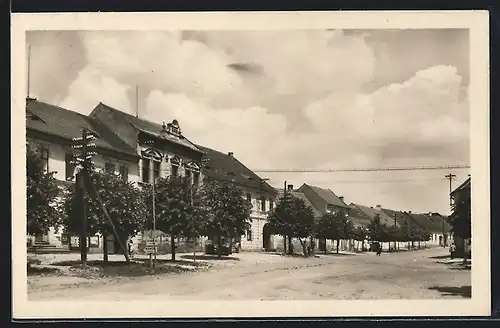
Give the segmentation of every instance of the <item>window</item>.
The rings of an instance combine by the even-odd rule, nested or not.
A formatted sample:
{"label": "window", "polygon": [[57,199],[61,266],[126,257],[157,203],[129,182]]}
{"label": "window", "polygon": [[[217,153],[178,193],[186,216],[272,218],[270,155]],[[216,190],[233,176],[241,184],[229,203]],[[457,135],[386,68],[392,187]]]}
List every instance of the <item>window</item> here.
{"label": "window", "polygon": [[115,171],[115,165],[112,163],[108,163],[110,162],[106,163],[105,164],[105,172],[108,173],[114,173]]}
{"label": "window", "polygon": [[190,169],[186,169],[185,172],[185,176],[190,185],[192,184],[192,173]]}
{"label": "window", "polygon": [[266,201],[264,197],[261,197],[260,202],[261,200],[261,211],[264,212],[266,211]]}
{"label": "window", "polygon": [[71,154],[66,154],[65,157],[65,180],[68,181],[72,181],[74,177],[75,171],[75,165],[72,163],[73,159],[73,155]]}
{"label": "window", "polygon": [[43,167],[48,173],[49,169],[49,151],[48,147],[44,146],[40,146],[39,150],[40,154],[40,157],[44,164],[44,167]]}
{"label": "window", "polygon": [[178,176],[178,165],[174,164],[172,164],[171,171],[171,176],[175,176],[174,177]]}
{"label": "window", "polygon": [[200,173],[198,172],[194,172],[193,175],[193,184],[195,187],[199,187],[200,179]]}
{"label": "window", "polygon": [[274,207],[273,199],[269,199],[269,210],[272,211]]}
{"label": "window", "polygon": [[128,166],[126,165],[121,165],[119,169],[119,173],[122,180],[127,181],[128,181]]}
{"label": "window", "polygon": [[252,235],[252,230],[250,229],[248,229],[246,234],[247,236],[247,241],[251,241],[253,240]]}
{"label": "window", "polygon": [[160,175],[161,163],[158,161],[153,161],[153,177],[155,180],[160,177]]}
{"label": "window", "polygon": [[147,183],[149,183],[150,177],[150,160],[145,158],[143,158],[142,161],[142,182]]}

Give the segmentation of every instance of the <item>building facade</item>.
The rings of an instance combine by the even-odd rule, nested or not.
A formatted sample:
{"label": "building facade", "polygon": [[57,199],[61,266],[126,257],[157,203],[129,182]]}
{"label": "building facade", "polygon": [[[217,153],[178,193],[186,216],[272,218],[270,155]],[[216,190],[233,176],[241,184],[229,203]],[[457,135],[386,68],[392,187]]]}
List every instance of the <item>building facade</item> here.
{"label": "building facade", "polygon": [[[86,129],[96,137],[95,141],[97,153],[93,160],[97,169],[112,169],[126,180],[138,182],[139,174],[137,165],[139,157],[135,154],[135,150],[116,139],[110,138],[112,132],[94,120],[76,112],[29,98],[26,104],[26,133],[27,143],[38,151],[45,163],[45,171],[54,172],[54,176],[62,189],[75,183],[76,168],[71,162],[73,158],[73,138],[81,136],[81,130]],[[71,241],[79,239],[64,233],[60,227],[53,227],[46,235],[28,236],[28,244],[36,244],[55,247],[70,247]],[[91,237],[91,247],[99,247],[99,236]]]}
{"label": "building facade", "polygon": [[264,249],[273,249],[275,240],[269,232],[267,224],[268,212],[273,209],[276,201],[277,191],[272,187],[263,179],[257,175],[236,158],[233,152],[224,153],[210,148],[198,145],[205,155],[205,163],[203,170],[205,176],[214,180],[230,182],[241,188],[246,199],[252,204],[251,213],[251,228],[242,236],[236,241],[240,243],[242,250],[253,251],[261,251]]}

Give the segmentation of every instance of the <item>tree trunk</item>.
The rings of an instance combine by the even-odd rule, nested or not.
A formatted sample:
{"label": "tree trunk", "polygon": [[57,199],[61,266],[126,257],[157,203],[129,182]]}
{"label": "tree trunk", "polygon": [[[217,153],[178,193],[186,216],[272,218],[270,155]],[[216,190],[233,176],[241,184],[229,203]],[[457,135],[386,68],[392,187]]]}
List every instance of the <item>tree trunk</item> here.
{"label": "tree trunk", "polygon": [[175,250],[176,245],[175,241],[175,237],[172,233],[170,237],[171,245],[171,260],[174,261],[176,260],[175,255],[176,257],[176,248]]}
{"label": "tree trunk", "polygon": [[306,239],[302,240],[303,239],[299,238],[299,241],[303,249],[303,253],[306,258],[308,256]]}
{"label": "tree trunk", "polygon": [[218,246],[217,255],[219,259],[222,257],[222,252],[221,254],[222,248],[222,240],[221,236],[217,236],[217,244]]}
{"label": "tree trunk", "polygon": [[340,240],[337,239],[336,242],[336,252],[338,255],[339,251],[339,246]]}
{"label": "tree trunk", "polygon": [[102,237],[103,235],[103,261],[106,265],[108,262],[108,252],[109,254],[108,245],[108,236],[107,232],[103,232]]}
{"label": "tree trunk", "polygon": [[285,235],[282,237],[284,238],[283,241],[284,253],[286,256],[287,252],[287,236]]}
{"label": "tree trunk", "polygon": [[294,254],[294,250],[292,242],[292,237],[290,236],[288,236],[288,253],[289,255],[293,255]]}

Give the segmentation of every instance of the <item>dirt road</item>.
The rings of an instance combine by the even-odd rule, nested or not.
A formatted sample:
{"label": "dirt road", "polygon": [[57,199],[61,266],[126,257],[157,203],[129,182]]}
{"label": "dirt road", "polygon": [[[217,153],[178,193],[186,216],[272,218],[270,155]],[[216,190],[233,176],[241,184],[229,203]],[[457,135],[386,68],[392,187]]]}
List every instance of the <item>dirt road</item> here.
{"label": "dirt road", "polygon": [[205,300],[214,299],[225,300],[230,299],[263,300],[380,299],[425,299],[470,297],[470,270],[464,270],[449,264],[438,263],[447,253],[447,249],[431,249],[418,251],[387,254],[377,257],[372,253],[357,255],[321,255],[316,258],[290,258],[277,255],[254,253],[239,253],[240,261],[228,260],[220,267],[204,272],[189,273],[150,277],[143,277],[129,281],[96,283],[67,288],[29,288],[29,300],[65,299],[92,300],[149,300],[154,299]]}

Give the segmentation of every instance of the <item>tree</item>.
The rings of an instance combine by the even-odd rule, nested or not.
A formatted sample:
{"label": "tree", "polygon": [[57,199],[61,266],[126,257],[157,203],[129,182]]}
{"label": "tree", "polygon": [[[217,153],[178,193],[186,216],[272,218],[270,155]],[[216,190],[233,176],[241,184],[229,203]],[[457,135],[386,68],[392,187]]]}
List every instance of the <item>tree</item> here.
{"label": "tree", "polygon": [[27,143],[26,157],[27,181],[26,189],[27,195],[27,235],[39,235],[46,234],[51,227],[58,227],[60,221],[62,210],[61,202],[58,197],[61,191],[54,176],[55,172],[47,172],[44,168],[44,163],[38,151]]}
{"label": "tree", "polygon": [[[171,259],[175,261],[176,249],[175,239],[179,237],[187,237],[193,234],[193,226],[192,222],[195,211],[191,201],[191,197],[196,198],[196,191],[190,184],[188,179],[184,177],[170,176],[171,177],[158,179],[155,183],[155,196],[156,229],[160,230],[170,235],[171,247]],[[153,190],[152,186],[146,187],[146,202],[148,209],[148,217],[152,218]],[[152,219],[150,219],[148,224],[152,230]]]}
{"label": "tree", "polygon": [[354,226],[347,216],[342,212],[337,212],[333,213],[327,213],[320,218],[317,225],[316,230],[319,237],[336,241],[336,252],[339,253],[339,241],[343,239],[351,239],[354,235]]}
{"label": "tree", "polygon": [[359,242],[363,243],[366,239],[368,234],[368,229],[362,226],[358,226],[354,228],[353,233],[353,239],[358,242],[358,244],[356,248],[357,251],[359,251]]}
{"label": "tree", "polygon": [[223,237],[235,238],[242,235],[251,228],[251,220],[250,216],[251,210],[251,204],[244,198],[242,189],[230,182],[207,179],[204,183],[200,191],[202,206],[201,212],[203,216],[203,220],[199,222],[200,230],[204,235],[216,237],[218,246],[218,257],[221,258],[222,242]]}
{"label": "tree", "polygon": [[[143,191],[137,187],[131,182],[125,181],[120,177],[113,173],[101,172],[91,172],[90,177],[116,229],[121,241],[126,241],[129,237],[134,236],[144,228],[148,215],[147,208],[145,204]],[[86,185],[86,192],[84,198],[88,205],[87,226],[88,235],[93,235],[99,232],[103,237],[104,262],[108,261],[107,236],[113,231],[111,225],[106,219],[98,201],[91,193],[90,186]],[[81,228],[81,202],[78,196],[76,185],[72,185],[66,190],[65,205],[66,214],[63,224],[67,231],[75,234],[80,232]]]}
{"label": "tree", "polygon": [[463,260],[465,264],[467,260],[466,243],[467,239],[471,238],[471,193],[470,188],[466,188],[456,197],[453,205],[452,206],[452,213],[449,218],[449,221],[452,226],[454,234],[459,237],[463,240]]}
{"label": "tree", "polygon": [[301,244],[304,256],[308,255],[306,239],[313,235],[315,224],[314,210],[305,204],[304,200],[294,196],[292,193],[285,193],[278,201],[275,208],[269,213],[268,222],[275,231],[282,236],[288,237],[289,243],[288,253],[293,255],[293,247],[291,247],[291,242],[292,238],[297,238]]}
{"label": "tree", "polygon": [[389,232],[389,229],[385,224],[381,223],[381,221],[380,214],[376,214],[373,219],[372,221],[368,226],[368,232],[369,240],[373,242],[381,242],[379,243],[389,242],[393,239],[392,238]]}

